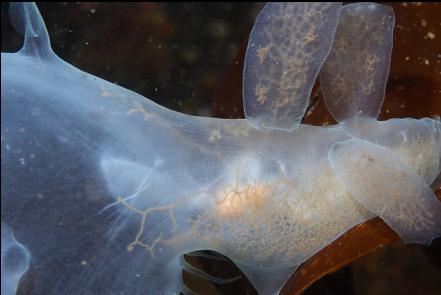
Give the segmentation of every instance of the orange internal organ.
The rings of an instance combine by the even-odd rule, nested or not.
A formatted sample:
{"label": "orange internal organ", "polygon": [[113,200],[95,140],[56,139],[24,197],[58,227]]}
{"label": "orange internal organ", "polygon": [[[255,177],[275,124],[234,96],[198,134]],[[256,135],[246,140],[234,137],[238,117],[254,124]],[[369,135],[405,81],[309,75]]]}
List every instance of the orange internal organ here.
{"label": "orange internal organ", "polygon": [[241,215],[246,210],[255,210],[260,208],[267,198],[269,190],[266,186],[261,184],[255,185],[248,185],[242,190],[235,188],[229,190],[225,190],[219,191],[216,195],[216,212],[220,215],[226,217],[236,217]]}

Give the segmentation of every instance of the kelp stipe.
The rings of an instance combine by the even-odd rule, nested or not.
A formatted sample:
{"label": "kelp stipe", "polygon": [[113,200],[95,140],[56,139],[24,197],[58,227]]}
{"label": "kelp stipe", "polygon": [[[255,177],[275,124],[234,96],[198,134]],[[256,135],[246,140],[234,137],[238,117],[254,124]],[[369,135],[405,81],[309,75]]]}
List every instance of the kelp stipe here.
{"label": "kelp stipe", "polygon": [[[389,60],[393,14],[383,6],[363,3],[343,6],[339,4],[271,3],[264,8],[251,37],[244,72],[244,101],[247,120],[229,120],[189,116],[166,109],[135,93],[83,72],[60,60],[51,50],[44,24],[35,4],[13,4],[12,22],[25,36],[24,49],[14,54],[2,54],[1,100],[2,140],[1,186],[2,222],[9,225],[15,242],[23,247],[20,271],[14,273],[30,281],[24,294],[163,294],[192,293],[191,287],[182,284],[181,269],[216,283],[228,282],[236,278],[222,279],[206,274],[183,261],[183,254],[199,250],[214,250],[232,259],[261,294],[276,294],[293,271],[302,263],[355,225],[378,215],[391,225],[406,241],[427,243],[440,234],[439,203],[428,186],[440,172],[441,123],[432,119],[395,119],[383,122],[376,121],[377,109],[383,98],[381,91],[375,92],[375,110],[359,117],[370,102],[357,94],[370,95],[369,89],[384,88]],[[367,87],[360,87],[361,91],[348,91],[337,106],[346,111],[343,117],[335,116],[341,124],[325,127],[299,125],[313,83],[320,69],[324,85],[334,74],[360,78]],[[366,66],[368,71],[359,73],[360,67],[345,68],[340,45],[346,43],[353,49],[347,58]],[[324,93],[329,109],[341,97],[325,88]],[[377,39],[376,47],[362,48],[367,45],[360,41],[375,38],[374,34],[385,38]],[[358,85],[349,79],[343,79],[338,89],[345,90]],[[353,25],[360,25],[355,40],[348,35]],[[412,211],[397,215],[403,203],[411,206]],[[2,272],[2,282],[12,278],[12,272]],[[265,36],[278,36],[270,40]]]}

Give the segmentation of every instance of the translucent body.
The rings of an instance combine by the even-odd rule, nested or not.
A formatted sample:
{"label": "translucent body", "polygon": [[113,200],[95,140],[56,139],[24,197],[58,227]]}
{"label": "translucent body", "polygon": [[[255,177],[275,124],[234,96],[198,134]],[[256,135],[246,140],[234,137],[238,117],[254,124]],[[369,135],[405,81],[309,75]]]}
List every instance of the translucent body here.
{"label": "translucent body", "polygon": [[2,275],[1,286],[1,294],[7,295],[11,295],[15,294],[20,280],[23,274],[29,269],[30,257],[29,253],[25,247],[15,239],[14,235],[10,227],[6,224],[2,222],[1,227],[1,271]]}
{"label": "translucent body", "polygon": [[[30,255],[30,285],[22,294],[176,294],[181,290],[188,291],[181,281],[181,267],[207,279],[216,280],[182,262],[182,254],[201,249],[214,250],[231,258],[243,271],[261,294],[276,293],[296,267],[353,226],[382,213],[368,204],[370,197],[358,194],[359,187],[371,187],[373,183],[347,182],[344,176],[346,169],[352,173],[359,171],[355,165],[339,167],[338,146],[351,140],[366,141],[383,149],[373,154],[381,163],[390,153],[401,162],[397,167],[414,171],[407,185],[425,193],[398,198],[394,202],[412,202],[423,197],[422,207],[411,212],[416,216],[437,208],[428,208],[423,204],[433,204],[435,196],[426,186],[440,173],[441,123],[435,120],[395,119],[384,122],[354,119],[335,126],[321,127],[302,125],[292,132],[277,130],[263,132],[254,128],[245,120],[228,120],[189,116],[166,109],[133,92],[83,72],[60,60],[50,49],[44,25],[34,5],[14,6],[16,27],[25,34],[25,47],[18,53],[2,55],[2,166],[2,222],[7,222]],[[428,219],[433,222],[419,242],[427,242],[437,235],[441,220]],[[384,198],[388,197],[391,178],[375,178]],[[403,238],[422,229],[413,226],[409,229],[396,227]],[[2,271],[2,282],[10,277]]]}

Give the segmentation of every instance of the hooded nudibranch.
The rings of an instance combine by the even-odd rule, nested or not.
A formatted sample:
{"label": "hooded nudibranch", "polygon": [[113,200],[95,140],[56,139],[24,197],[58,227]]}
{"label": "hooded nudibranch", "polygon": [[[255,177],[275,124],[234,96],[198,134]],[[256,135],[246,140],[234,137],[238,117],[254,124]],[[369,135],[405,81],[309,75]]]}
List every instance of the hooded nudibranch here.
{"label": "hooded nudibranch", "polygon": [[[393,11],[388,7],[371,3],[357,3],[343,6],[339,3],[268,3],[258,16],[251,34],[245,59],[243,96],[246,119],[224,119],[190,116],[167,109],[138,94],[81,71],[60,59],[52,50],[44,21],[34,3],[12,3],[10,7],[11,23],[24,37],[24,46],[17,53],[1,53],[1,145],[2,293],[14,295],[26,276],[26,294],[174,294],[192,292],[181,279],[181,268],[204,278],[217,280],[182,260],[184,253],[200,250],[213,250],[229,257],[244,273],[260,294],[276,294],[298,266],[354,226],[378,215],[408,243],[429,243],[441,234],[441,205],[429,186],[440,173],[441,123],[436,118],[376,120],[383,102],[392,49]],[[323,127],[300,124],[315,80],[319,75],[327,107],[339,124]]]}

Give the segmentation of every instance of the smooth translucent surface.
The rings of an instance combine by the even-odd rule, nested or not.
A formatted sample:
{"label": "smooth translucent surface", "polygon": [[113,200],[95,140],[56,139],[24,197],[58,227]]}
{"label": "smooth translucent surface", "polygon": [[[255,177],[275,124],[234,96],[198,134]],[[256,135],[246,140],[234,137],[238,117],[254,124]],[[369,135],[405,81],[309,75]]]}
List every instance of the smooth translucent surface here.
{"label": "smooth translucent surface", "polygon": [[245,60],[243,83],[243,94],[245,115],[249,123],[258,130],[264,130],[279,129],[289,131],[295,130],[299,126],[309,101],[310,94],[316,78],[331,48],[334,35],[339,19],[341,3],[315,3],[311,2],[294,5],[287,3],[270,3],[265,6],[257,18],[249,39]]}
{"label": "smooth translucent surface", "polygon": [[[351,140],[336,143],[330,151],[330,158],[331,164],[339,179],[351,193],[365,208],[379,216],[400,235],[403,240],[409,243],[420,243],[427,244],[431,242],[434,237],[441,236],[441,204],[429,186],[423,179],[401,162],[399,158],[388,150],[364,140],[350,139]],[[385,179],[392,180],[385,183]]]}
{"label": "smooth translucent surface", "polygon": [[[388,153],[375,150],[375,154],[390,170],[376,182],[376,189],[396,186],[395,172],[412,170],[414,174],[406,179],[410,188],[429,182],[440,173],[441,123],[432,119],[397,119],[381,122],[371,119],[362,120],[354,118],[336,126],[322,127],[302,125],[291,133],[279,130],[260,130],[252,127],[247,120],[228,120],[189,116],[166,109],[135,93],[81,71],[59,59],[50,49],[46,29],[35,5],[27,3],[12,5],[12,21],[25,38],[24,48],[16,53],[2,53],[1,102],[1,220],[6,223],[29,255],[29,269],[23,277],[28,283],[19,285],[18,294],[169,294],[191,291],[182,284],[181,269],[217,283],[235,280],[212,277],[183,261],[182,254],[203,249],[216,251],[231,258],[247,276],[260,294],[276,294],[296,267],[354,226],[378,214],[376,208],[365,205],[366,201],[356,196],[357,189],[363,190],[365,183],[357,180],[356,187],[337,176],[346,171],[362,169],[357,166],[338,167],[335,160],[336,147],[353,139],[364,140]],[[407,193],[402,201],[414,204],[421,198],[426,202],[434,202],[424,189],[422,195]],[[2,282],[18,281],[26,269],[21,262],[10,266],[22,270],[16,278],[9,272],[2,272]],[[309,4],[291,3],[287,12],[306,8]],[[438,235],[437,231],[425,231],[425,242]],[[323,59],[311,56],[310,65],[315,68]],[[334,15],[335,10],[324,10],[322,16],[325,20]],[[320,24],[322,19],[312,19],[304,25]],[[276,39],[274,45],[286,45],[286,39]],[[312,75],[304,81],[311,86],[316,76]],[[326,43],[334,37],[331,31],[322,42]],[[274,71],[261,73],[271,80]],[[276,33],[277,26],[262,27]],[[2,244],[2,254],[8,248]],[[417,235],[419,228],[412,228]]]}
{"label": "smooth translucent surface", "polygon": [[2,275],[1,280],[1,294],[6,295],[12,295],[16,293],[17,287],[22,276],[29,269],[30,257],[29,253],[25,247],[15,239],[14,235],[11,229],[7,224],[2,222],[1,225],[1,271]]}
{"label": "smooth translucent surface", "polygon": [[320,73],[321,86],[323,90],[326,105],[333,117],[340,122],[356,117],[367,118],[377,118],[384,99],[385,89],[389,72],[389,66],[393,43],[394,13],[389,7],[372,3],[356,3],[343,7],[332,50]]}

